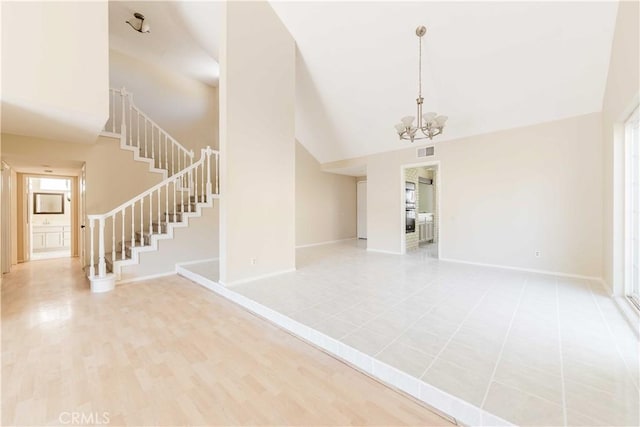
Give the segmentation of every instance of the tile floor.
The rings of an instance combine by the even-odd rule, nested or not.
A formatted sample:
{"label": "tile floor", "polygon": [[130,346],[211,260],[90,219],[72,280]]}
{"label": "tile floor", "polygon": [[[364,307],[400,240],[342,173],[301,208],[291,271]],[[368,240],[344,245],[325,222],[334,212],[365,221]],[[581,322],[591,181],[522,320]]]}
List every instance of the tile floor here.
{"label": "tile floor", "polygon": [[[493,414],[520,425],[638,425],[640,421],[638,338],[599,283],[590,281],[438,261],[420,250],[401,256],[365,252],[362,242],[352,241],[297,250],[297,272],[230,287],[234,291],[359,350]],[[217,279],[214,264],[190,267]]]}

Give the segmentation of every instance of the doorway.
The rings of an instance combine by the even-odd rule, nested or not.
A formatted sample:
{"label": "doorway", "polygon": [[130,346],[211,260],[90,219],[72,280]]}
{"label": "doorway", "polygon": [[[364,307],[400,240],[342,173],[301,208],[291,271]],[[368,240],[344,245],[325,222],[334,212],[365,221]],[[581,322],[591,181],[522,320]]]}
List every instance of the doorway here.
{"label": "doorway", "polygon": [[27,212],[29,259],[34,260],[70,257],[72,254],[71,249],[72,215],[73,211],[71,205],[72,183],[70,178],[58,177],[27,177]]}
{"label": "doorway", "polygon": [[440,258],[440,236],[440,166],[438,161],[406,165],[401,166],[402,192],[401,215],[402,219],[401,236],[401,245],[402,253],[418,252],[428,258]]}
{"label": "doorway", "polygon": [[356,226],[357,230],[357,239],[367,239],[367,180],[357,181],[357,204],[356,208],[357,220]]}

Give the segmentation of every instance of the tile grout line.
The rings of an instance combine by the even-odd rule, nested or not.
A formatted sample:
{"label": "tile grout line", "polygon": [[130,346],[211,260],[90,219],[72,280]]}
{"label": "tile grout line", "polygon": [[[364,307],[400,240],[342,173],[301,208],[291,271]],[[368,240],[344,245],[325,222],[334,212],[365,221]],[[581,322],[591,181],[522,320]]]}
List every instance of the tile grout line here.
{"label": "tile grout line", "polygon": [[513,312],[507,329],[499,352],[484,395],[481,403],[479,408],[484,408],[491,386],[491,384],[494,380],[497,369],[500,362],[502,358],[504,350],[515,319],[523,299],[525,290],[527,286],[527,279],[525,279],[521,289],[517,304]]}
{"label": "tile grout line", "polygon": [[554,279],[556,294],[556,310],[558,333],[558,347],[560,358],[560,367],[561,389],[562,400],[563,418],[564,426],[568,425],[566,397],[565,377],[564,372],[564,361],[562,339],[561,323],[560,308],[560,301],[558,279]]}
{"label": "tile grout line", "polygon": [[462,327],[467,320],[479,306],[491,289],[492,289],[496,286],[495,283],[493,285],[489,286],[482,296],[461,322],[457,328],[451,335],[445,344],[431,362],[425,369],[420,376],[419,379],[422,379],[427,372],[435,363],[440,357],[440,356],[444,351],[452,340]]}
{"label": "tile grout line", "polygon": [[[597,308],[600,315],[601,319],[605,325],[608,332],[609,336],[613,341],[618,355],[622,361],[625,367],[628,375],[632,376],[632,372],[628,365],[626,360],[623,356],[617,341],[610,327],[609,323],[604,315],[600,306],[597,301],[592,289],[588,282],[586,283],[593,301]],[[634,381],[632,381],[636,389],[640,391],[638,384]]]}
{"label": "tile grout line", "polygon": [[[407,297],[402,299],[396,303],[392,305],[387,309],[383,310],[380,314],[376,315],[369,320],[365,322],[352,331],[344,335],[339,338],[340,340],[346,337],[359,331],[372,322],[402,303],[415,296],[419,292],[426,288],[431,287],[435,280],[433,280],[425,286],[408,295]],[[334,316],[343,312],[342,310],[341,312],[329,317],[334,317]],[[381,333],[377,335],[382,335]],[[360,303],[355,304],[359,305]]]}

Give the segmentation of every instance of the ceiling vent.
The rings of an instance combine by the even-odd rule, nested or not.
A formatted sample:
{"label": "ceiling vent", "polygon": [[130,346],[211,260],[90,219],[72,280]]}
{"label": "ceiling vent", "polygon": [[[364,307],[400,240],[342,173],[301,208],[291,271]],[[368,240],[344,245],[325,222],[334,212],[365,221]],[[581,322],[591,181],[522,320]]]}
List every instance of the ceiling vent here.
{"label": "ceiling vent", "polygon": [[433,146],[427,146],[429,147],[425,147],[419,148],[417,150],[417,156],[418,158],[425,157],[433,156],[435,152],[435,147]]}

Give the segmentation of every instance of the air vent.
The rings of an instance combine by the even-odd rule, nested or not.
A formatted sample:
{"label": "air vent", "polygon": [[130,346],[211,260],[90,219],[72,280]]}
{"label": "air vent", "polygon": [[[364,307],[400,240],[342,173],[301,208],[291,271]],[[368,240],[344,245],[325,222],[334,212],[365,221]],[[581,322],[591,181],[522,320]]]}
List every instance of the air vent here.
{"label": "air vent", "polygon": [[417,151],[417,156],[418,158],[422,157],[426,157],[433,156],[435,147],[433,146],[427,146],[429,147],[418,148]]}

